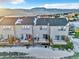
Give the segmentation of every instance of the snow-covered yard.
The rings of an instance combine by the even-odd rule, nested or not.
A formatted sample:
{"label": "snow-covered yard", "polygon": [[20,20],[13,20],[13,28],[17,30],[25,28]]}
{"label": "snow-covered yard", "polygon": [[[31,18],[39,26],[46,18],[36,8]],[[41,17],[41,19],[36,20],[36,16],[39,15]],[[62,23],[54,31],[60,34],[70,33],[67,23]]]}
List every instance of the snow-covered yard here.
{"label": "snow-covered yard", "polygon": [[72,50],[71,52],[64,50],[53,50],[50,48],[36,47],[31,47],[27,49],[26,47],[0,47],[0,52],[21,52],[28,53],[30,57],[31,56],[38,58],[42,58],[43,59],[43,58],[48,59],[58,59],[70,56],[74,55],[74,52]]}
{"label": "snow-covered yard", "polygon": [[71,40],[73,43],[74,49],[72,49],[76,52],[79,52],[79,39],[77,38],[72,38]]}

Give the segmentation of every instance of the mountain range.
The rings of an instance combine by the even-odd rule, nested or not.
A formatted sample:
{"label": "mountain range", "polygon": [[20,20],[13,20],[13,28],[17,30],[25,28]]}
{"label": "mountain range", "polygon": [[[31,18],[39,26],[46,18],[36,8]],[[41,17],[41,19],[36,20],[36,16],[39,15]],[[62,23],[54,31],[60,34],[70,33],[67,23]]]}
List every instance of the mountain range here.
{"label": "mountain range", "polygon": [[55,14],[68,13],[70,12],[79,13],[79,9],[55,9],[57,8],[49,9],[41,7],[36,7],[38,8],[26,9],[0,9],[0,16],[32,16],[39,15],[43,14],[41,15],[45,14],[43,15],[48,14]]}

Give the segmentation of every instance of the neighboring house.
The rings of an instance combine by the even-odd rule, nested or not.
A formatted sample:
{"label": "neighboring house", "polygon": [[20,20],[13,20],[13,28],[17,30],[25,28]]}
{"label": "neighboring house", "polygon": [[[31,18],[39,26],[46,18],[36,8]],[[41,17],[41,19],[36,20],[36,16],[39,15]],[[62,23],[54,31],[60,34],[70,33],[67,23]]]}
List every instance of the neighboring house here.
{"label": "neighboring house", "polygon": [[53,43],[60,44],[66,44],[66,42],[64,41],[68,36],[69,27],[68,24],[67,26],[68,22],[66,18],[38,18],[35,26],[34,27],[34,37],[38,37],[40,42],[41,39],[43,41],[49,38],[48,37],[50,34],[50,39],[51,39]]}
{"label": "neighboring house", "polygon": [[14,37],[15,40],[15,38],[20,40],[20,42],[24,42],[22,43],[27,42],[29,42],[27,41],[32,39],[32,33],[33,29],[32,31],[33,25],[34,21],[33,23],[34,17],[12,17],[6,16],[8,17],[4,17],[0,19],[0,40],[2,41],[6,41],[6,38],[8,41],[9,38],[12,39],[11,37]]}
{"label": "neighboring house", "polygon": [[14,36],[14,24],[16,20],[16,17],[4,17],[0,19],[0,40],[3,40],[4,38],[4,40],[9,38],[9,36]]}
{"label": "neighboring house", "polygon": [[33,32],[32,34],[33,29],[32,31],[33,25],[33,23],[34,17],[21,17],[23,18],[18,18],[16,22],[15,23],[16,27],[15,25],[16,32],[16,36],[19,40],[20,39],[21,42],[29,42],[27,41],[32,39]]}
{"label": "neighboring house", "polygon": [[[46,43],[47,42],[48,43],[48,39],[49,39],[48,37],[49,37],[49,23],[47,23],[50,18],[49,19],[47,18],[45,19],[45,18],[37,18],[37,20],[36,20],[36,24],[33,26],[33,34],[34,34],[34,39],[35,39],[35,41],[38,41],[40,43],[41,42],[41,43]],[[48,19],[47,21],[46,19]]]}
{"label": "neighboring house", "polygon": [[53,18],[55,19],[51,19],[50,22],[50,37],[53,41],[53,44],[66,44],[65,40],[68,40],[69,29],[68,20],[65,18]]}
{"label": "neighboring house", "polygon": [[69,32],[70,36],[77,38],[79,38],[79,21],[72,21],[74,22],[69,22],[70,26],[70,28]]}
{"label": "neighboring house", "polygon": [[79,32],[79,21],[72,21],[74,22],[69,22],[69,35],[73,35],[75,32]]}

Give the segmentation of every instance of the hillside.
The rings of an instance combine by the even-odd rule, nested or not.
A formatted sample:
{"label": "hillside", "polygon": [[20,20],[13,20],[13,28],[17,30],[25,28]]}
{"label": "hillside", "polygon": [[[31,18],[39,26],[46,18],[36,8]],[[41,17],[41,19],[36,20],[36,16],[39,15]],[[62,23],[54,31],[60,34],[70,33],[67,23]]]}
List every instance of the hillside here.
{"label": "hillside", "polygon": [[34,8],[30,9],[0,9],[0,16],[10,16],[8,15],[12,16],[10,15],[21,16],[31,16],[34,15],[32,16],[36,15],[45,14],[49,14],[62,13],[72,12],[79,13],[79,9],[52,9],[40,8]]}

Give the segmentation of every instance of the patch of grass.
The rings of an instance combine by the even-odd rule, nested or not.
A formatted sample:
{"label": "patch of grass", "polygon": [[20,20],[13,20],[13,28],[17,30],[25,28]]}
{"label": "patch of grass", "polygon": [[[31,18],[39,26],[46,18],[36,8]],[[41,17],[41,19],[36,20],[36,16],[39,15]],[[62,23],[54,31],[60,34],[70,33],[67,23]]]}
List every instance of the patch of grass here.
{"label": "patch of grass", "polygon": [[74,38],[79,38],[79,32],[75,32],[74,36],[76,37]]}
{"label": "patch of grass", "polygon": [[69,49],[73,49],[73,43],[69,41],[68,41],[66,45],[57,45],[57,44],[50,46],[53,48],[65,49],[68,50]]}
{"label": "patch of grass", "polygon": [[57,48],[63,48],[65,46],[63,45],[59,45],[55,44],[57,45],[53,45],[50,47]]}
{"label": "patch of grass", "polygon": [[67,41],[67,44],[65,48],[68,49],[73,49],[73,43],[69,41],[68,43]]}

